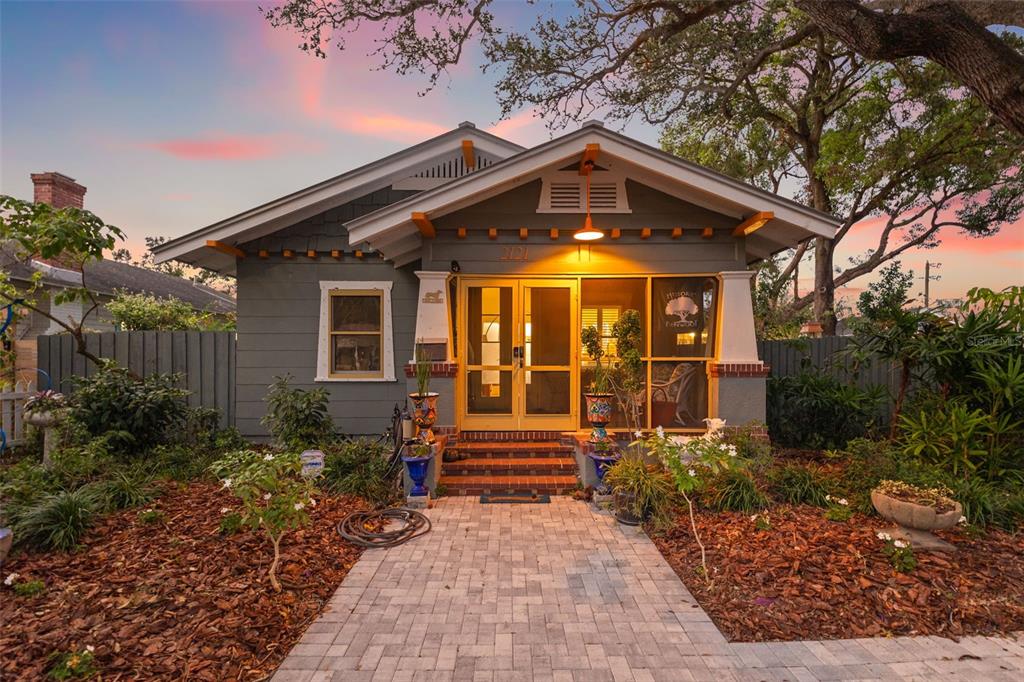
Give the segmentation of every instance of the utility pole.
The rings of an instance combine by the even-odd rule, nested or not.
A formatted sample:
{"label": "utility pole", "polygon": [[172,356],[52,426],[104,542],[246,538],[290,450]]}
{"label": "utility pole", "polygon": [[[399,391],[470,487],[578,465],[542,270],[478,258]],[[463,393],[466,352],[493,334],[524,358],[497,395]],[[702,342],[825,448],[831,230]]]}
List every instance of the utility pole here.
{"label": "utility pole", "polygon": [[930,281],[934,279],[937,281],[941,279],[941,275],[931,275],[931,270],[933,266],[937,269],[941,267],[941,263],[932,263],[926,260],[925,266],[924,285],[924,304],[925,308],[928,308],[930,304]]}

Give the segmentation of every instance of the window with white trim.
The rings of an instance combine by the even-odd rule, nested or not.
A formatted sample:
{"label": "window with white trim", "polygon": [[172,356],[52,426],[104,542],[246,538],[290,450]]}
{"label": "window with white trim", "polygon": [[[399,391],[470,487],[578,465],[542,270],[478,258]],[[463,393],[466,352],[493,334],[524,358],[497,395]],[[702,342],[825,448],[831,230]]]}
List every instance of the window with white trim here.
{"label": "window with white trim", "polygon": [[318,346],[317,381],[395,381],[391,302],[392,282],[336,282],[322,281]]}

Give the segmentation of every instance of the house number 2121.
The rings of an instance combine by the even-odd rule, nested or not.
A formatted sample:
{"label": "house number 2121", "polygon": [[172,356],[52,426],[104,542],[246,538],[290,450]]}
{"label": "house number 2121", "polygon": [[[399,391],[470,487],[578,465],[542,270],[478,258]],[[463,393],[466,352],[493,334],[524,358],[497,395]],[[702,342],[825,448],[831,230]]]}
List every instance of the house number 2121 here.
{"label": "house number 2121", "polygon": [[503,246],[500,260],[505,261],[524,261],[528,260],[528,247],[524,246]]}

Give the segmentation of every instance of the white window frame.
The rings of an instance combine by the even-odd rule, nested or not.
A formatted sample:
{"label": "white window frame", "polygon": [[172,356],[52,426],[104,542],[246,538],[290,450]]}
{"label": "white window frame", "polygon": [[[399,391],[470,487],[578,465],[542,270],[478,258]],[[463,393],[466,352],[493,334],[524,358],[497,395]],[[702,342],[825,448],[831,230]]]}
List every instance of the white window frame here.
{"label": "white window frame", "polygon": [[[316,382],[396,382],[395,372],[392,312],[392,281],[320,281],[320,311],[318,341]],[[377,377],[341,376],[332,376],[330,364],[330,315],[331,293],[348,291],[381,291],[382,309],[382,376]]]}
{"label": "white window frame", "polygon": [[[542,186],[537,213],[567,213],[578,214],[586,211],[586,176],[580,176],[578,171],[550,171],[542,176]],[[616,208],[591,208],[591,214],[626,214],[632,212],[629,206],[625,183],[626,178],[624,174],[616,170],[610,170],[593,171],[591,177],[592,184],[614,184],[616,188]],[[579,205],[571,208],[551,207],[551,192],[552,184],[577,184],[579,188]]]}

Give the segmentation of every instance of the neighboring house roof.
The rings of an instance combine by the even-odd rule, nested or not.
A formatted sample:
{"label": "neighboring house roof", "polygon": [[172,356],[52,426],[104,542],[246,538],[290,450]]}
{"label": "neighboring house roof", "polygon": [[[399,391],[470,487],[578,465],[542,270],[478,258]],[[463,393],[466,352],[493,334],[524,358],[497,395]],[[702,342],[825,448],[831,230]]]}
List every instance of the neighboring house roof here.
{"label": "neighboring house roof", "polygon": [[[222,314],[235,312],[235,302],[233,298],[206,286],[175,276],[117,261],[105,259],[87,263],[84,268],[85,280],[90,289],[96,293],[113,296],[119,291],[148,294],[159,297],[175,297],[189,304],[193,309]],[[0,265],[13,280],[29,281],[38,270],[43,273],[42,283],[57,287],[82,286],[82,275],[75,271],[32,260],[27,262],[17,257],[10,245],[0,244]]]}
{"label": "neighboring house roof", "polygon": [[367,244],[399,266],[418,259],[422,243],[418,228],[412,221],[412,212],[424,213],[428,219],[435,219],[540,177],[545,170],[580,158],[587,144],[598,144],[600,157],[620,160],[630,178],[668,194],[740,221],[757,213],[769,210],[775,217],[744,240],[749,261],[756,261],[816,236],[833,237],[840,221],[832,216],[680,158],[606,128],[599,122],[587,122],[579,129],[529,149],[516,146],[467,125],[350,172],[167,243],[154,250],[158,262],[175,259],[225,272],[234,272],[235,257],[206,247],[207,238],[237,245],[278,230],[310,216],[408,176],[411,168],[450,148],[455,139],[468,135],[485,136],[490,144],[499,145],[494,163],[429,186],[412,196],[345,223],[351,245]]}
{"label": "neighboring house roof", "polygon": [[[234,245],[254,240],[327,210],[340,206],[353,199],[411,178],[420,169],[425,169],[445,158],[461,158],[463,153],[460,143],[464,140],[471,141],[480,167],[522,152],[523,147],[476,128],[473,123],[465,122],[452,130],[360,167],[215,223],[163,244],[152,249],[158,262],[177,260],[223,272],[234,273],[234,257],[206,247],[206,240],[219,241]],[[436,184],[425,182],[414,188]],[[432,178],[419,178],[428,181]]]}

